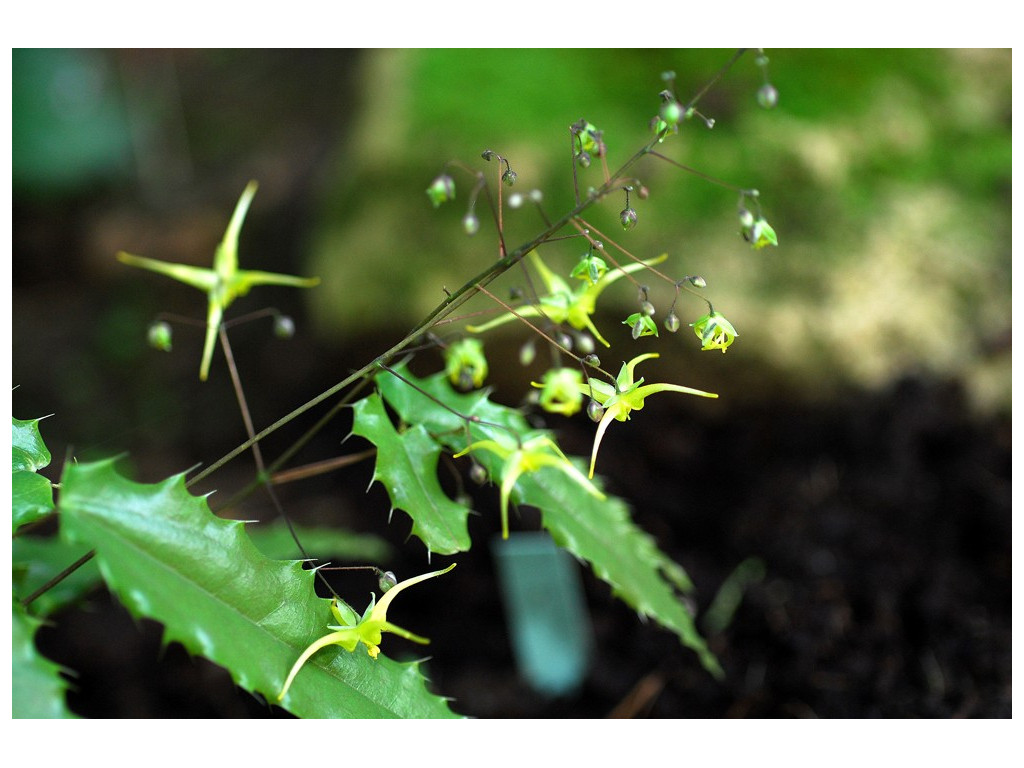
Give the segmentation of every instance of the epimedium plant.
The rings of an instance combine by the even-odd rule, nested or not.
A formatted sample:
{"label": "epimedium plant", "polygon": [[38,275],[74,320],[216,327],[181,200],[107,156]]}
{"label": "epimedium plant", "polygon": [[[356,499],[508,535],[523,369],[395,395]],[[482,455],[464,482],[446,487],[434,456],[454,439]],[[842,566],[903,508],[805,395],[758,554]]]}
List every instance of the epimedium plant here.
{"label": "epimedium plant", "polygon": [[[718,396],[677,383],[646,383],[637,367],[659,355],[625,353],[617,375],[606,370],[595,349],[609,355],[613,347],[594,322],[601,298],[617,284],[632,283],[638,308],[623,319],[634,340],[681,329],[679,299],[691,294],[706,312],[689,323],[704,350],[727,350],[740,334],[704,295],[708,282],[697,274],[674,278],[662,270],[670,254],[641,258],[585,217],[591,207],[624,198],[619,218],[624,237],[642,221],[631,199],[649,196],[634,169],[647,158],[691,171],[660,148],[688,123],[714,124],[697,110],[698,100],[741,58],[741,50],[687,103],[677,99],[673,73],[664,73],[660,109],[651,122],[651,136],[615,171],[608,170],[612,143],[596,125],[582,119],[569,127],[574,205],[559,218],[548,217],[541,192],[513,192],[520,180],[509,158],[487,149],[481,159],[497,170],[492,187],[487,172],[452,161],[426,190],[435,208],[455,202],[461,186],[451,174],[465,173],[470,187],[462,226],[469,237],[483,229],[476,208],[484,200],[496,228],[498,259],[457,289],[394,346],[258,433],[252,423],[223,317],[234,299],[260,284],[313,288],[318,279],[240,269],[237,239],[257,187],[253,181],[243,191],[209,270],[120,253],[121,262],[180,281],[206,293],[208,305],[200,378],[208,380],[218,339],[249,439],[199,472],[176,474],[155,485],[134,482],[120,474],[114,459],[90,463],[66,462],[57,485],[40,473],[51,461],[36,420],[13,422],[14,716],[68,716],[62,670],[36,652],[32,637],[42,621],[101,580],[133,614],[161,622],[166,642],[173,641],[227,669],[239,686],[302,717],[452,717],[447,699],[427,686],[421,663],[390,660],[382,633],[390,632],[417,643],[430,642],[387,618],[393,602],[409,588],[445,590],[445,575],[472,545],[467,523],[471,503],[465,494],[448,494],[437,472],[442,460],[462,469],[472,482],[495,485],[503,537],[509,537],[511,507],[534,506],[555,542],[591,568],[632,609],[676,634],[712,675],[723,674],[682,596],[694,590],[688,575],[632,520],[627,502],[607,492],[597,470],[600,445],[612,421],[627,422],[654,393]],[[345,536],[293,525],[273,489],[278,482],[372,457],[374,480],[386,488],[392,508],[406,514],[431,563],[434,557],[457,558],[451,564],[400,580],[385,578],[361,615],[323,578],[324,555],[347,547],[357,560],[381,563],[389,556],[386,545],[370,541],[346,544]],[[589,463],[562,451],[556,430],[535,426],[524,407],[505,406],[487,386],[486,334],[513,323],[527,335],[519,360],[531,364],[539,344],[550,348],[552,363],[539,381],[530,382],[531,410],[567,418],[583,411],[597,424]],[[251,486],[219,511],[255,489],[269,494],[300,559],[280,552],[280,531],[224,518],[188,489],[248,450],[258,468]],[[312,434],[335,423],[344,412],[352,415],[350,432],[371,447],[312,467],[284,469]],[[755,250],[778,243],[761,210],[759,194],[698,174],[739,194],[739,232]],[[327,400],[332,407],[305,435],[268,465],[259,441]],[[505,215],[529,202],[541,219],[540,233],[515,249],[506,244]],[[468,324],[455,313],[475,296],[494,304],[496,317]],[[437,347],[444,358],[440,371],[423,377],[410,370],[410,359]],[[638,278],[663,282],[674,294],[660,324],[650,288]],[[56,514],[61,536],[41,543],[20,534]],[[507,302],[488,287],[503,274],[518,275],[524,285]],[[161,319],[148,330],[154,347],[171,350],[171,326]],[[755,62],[766,74],[758,101],[771,107],[777,97],[767,80],[767,59],[758,51]],[[567,270],[548,267],[565,247],[576,252]],[[284,335],[295,330],[289,319],[278,316],[275,327]],[[316,579],[332,596],[317,596]]]}

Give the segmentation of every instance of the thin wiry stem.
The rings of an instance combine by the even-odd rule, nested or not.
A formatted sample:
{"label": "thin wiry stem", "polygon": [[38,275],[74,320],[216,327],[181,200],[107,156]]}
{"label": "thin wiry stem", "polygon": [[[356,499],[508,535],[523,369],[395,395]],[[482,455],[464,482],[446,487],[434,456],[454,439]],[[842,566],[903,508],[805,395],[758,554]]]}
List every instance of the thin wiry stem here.
{"label": "thin wiry stem", "polygon": [[[610,179],[585,200],[577,198],[576,205],[560,218],[549,225],[537,236],[514,250],[469,280],[460,288],[448,296],[403,338],[375,359],[276,421],[214,462],[190,481],[190,486],[211,474],[251,446],[347,387],[367,377],[413,343],[422,333],[447,316],[480,291],[480,287],[485,286],[519,262],[529,253],[550,239],[587,209],[618,188],[617,179],[627,176],[629,170],[656,146],[662,135],[656,135],[640,148],[612,175]],[[743,55],[740,49],[690,102],[690,106],[696,103],[707,91]]]}

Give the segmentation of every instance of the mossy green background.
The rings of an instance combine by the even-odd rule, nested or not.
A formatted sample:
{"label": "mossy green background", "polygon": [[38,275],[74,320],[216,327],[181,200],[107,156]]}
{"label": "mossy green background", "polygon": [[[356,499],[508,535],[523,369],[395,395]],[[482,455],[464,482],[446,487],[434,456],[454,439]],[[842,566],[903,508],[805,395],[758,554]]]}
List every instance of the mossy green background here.
{"label": "mossy green background", "polygon": [[[963,377],[975,402],[984,408],[1010,406],[1010,51],[1001,50],[771,50],[767,75],[780,94],[777,108],[763,111],[754,98],[763,77],[749,52],[702,99],[698,107],[716,122],[711,131],[694,119],[659,149],[677,161],[734,186],[759,189],[765,213],[779,235],[780,247],[753,252],[738,235],[735,192],[648,157],[635,170],[651,198],[632,201],[641,221],[635,230],[624,234],[615,223],[622,200],[610,200],[589,217],[593,225],[642,258],[668,251],[671,275],[700,274],[708,281],[707,294],[741,333],[729,355],[756,359],[811,392],[832,384],[879,385],[899,375],[919,373]],[[696,93],[732,55],[732,51],[578,50],[378,51],[364,58],[360,76],[365,100],[354,135],[339,152],[309,262],[326,286],[311,299],[320,334],[337,334],[366,323],[385,322],[410,326],[443,298],[442,287],[455,288],[498,255],[493,225],[469,239],[460,228],[471,178],[454,170],[458,200],[434,212],[422,192],[448,159],[489,171],[479,152],[490,148],[509,158],[519,177],[517,190],[541,189],[549,217],[557,216],[573,202],[568,126],[582,116],[604,130],[612,170],[648,138],[649,120],[658,110],[662,71],[674,70],[680,99]],[[527,241],[539,228],[539,218],[526,207],[504,213],[510,246]],[[568,269],[583,250],[578,243],[564,243],[542,251],[552,265]],[[624,286],[615,296],[622,312],[631,311],[634,292]],[[601,181],[597,162],[581,175],[581,188]],[[699,302],[679,305],[689,321],[703,313]],[[663,315],[672,294],[655,291]]]}
{"label": "mossy green background", "polygon": [[[321,276],[317,290],[253,295],[238,313],[270,304],[305,303],[313,322],[299,327],[315,344],[340,349],[358,337],[395,341],[444,297],[497,258],[497,242],[484,205],[477,208],[484,225],[471,239],[461,229],[471,177],[456,170],[457,201],[434,211],[423,191],[449,160],[498,176],[479,156],[487,148],[508,157],[518,175],[517,191],[542,190],[547,216],[559,217],[574,201],[568,125],[583,117],[603,130],[612,170],[646,142],[666,70],[673,70],[681,100],[698,92],[733,56],[734,50],[616,50],[581,48],[323,51],[14,51],[12,89],[16,370],[38,369],[28,331],[55,315],[26,291],[63,279],[79,294],[95,283],[101,295],[84,300],[97,317],[60,330],[78,362],[74,386],[60,389],[90,402],[102,396],[104,372],[123,365],[134,377],[153,353],[141,344],[153,307],[202,317],[202,299],[127,271],[113,260],[118,248],[172,261],[207,264],[238,195],[250,177],[262,182],[240,242],[242,267]],[[642,258],[667,252],[670,275],[702,274],[707,295],[741,334],[727,355],[700,351],[686,328],[658,348],[651,339],[610,353],[610,364],[655,347],[677,363],[686,384],[754,398],[768,376],[809,395],[828,396],[846,385],[876,387],[908,373],[962,379],[975,406],[1010,411],[1011,258],[1011,54],[1010,50],[769,49],[768,77],[780,94],[777,108],[764,111],[755,100],[763,76],[749,51],[703,96],[698,107],[716,126],[692,120],[660,147],[667,156],[729,185],[760,189],[763,210],[779,235],[779,247],[754,252],[738,235],[735,191],[647,157],[634,169],[651,197],[632,200],[640,224],[625,234],[616,223],[624,200],[613,198],[587,214],[591,224]],[[611,290],[598,327],[610,335],[635,307],[635,291],[624,281]],[[504,210],[509,246],[530,240],[542,226],[535,210]],[[568,270],[581,253],[580,242],[565,241],[542,249],[550,267]],[[705,312],[700,300],[684,299],[678,308],[685,324]],[[672,295],[652,279],[652,297],[662,319]],[[597,162],[581,175],[581,188],[602,180]],[[503,292],[523,280],[517,271],[496,284]],[[187,334],[175,343],[177,358],[189,350]],[[107,358],[87,361],[96,344]]]}

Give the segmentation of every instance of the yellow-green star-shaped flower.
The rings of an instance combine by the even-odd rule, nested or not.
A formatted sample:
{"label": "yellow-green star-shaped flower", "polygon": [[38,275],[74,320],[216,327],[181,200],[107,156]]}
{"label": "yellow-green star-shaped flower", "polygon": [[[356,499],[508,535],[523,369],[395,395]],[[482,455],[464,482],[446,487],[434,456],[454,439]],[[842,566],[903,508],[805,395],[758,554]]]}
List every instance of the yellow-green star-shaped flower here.
{"label": "yellow-green star-shaped flower", "polygon": [[171,263],[121,252],[116,257],[123,263],[160,273],[199,289],[208,294],[208,308],[207,329],[200,371],[200,380],[207,380],[216,338],[224,312],[235,299],[246,294],[255,285],[280,285],[298,287],[311,287],[319,284],[319,278],[304,278],[269,272],[238,269],[237,249],[239,232],[258,184],[251,180],[240,197],[222,240],[215,252],[213,269]]}
{"label": "yellow-green star-shaped flower", "polygon": [[577,330],[587,330],[606,347],[610,346],[593,324],[591,317],[595,311],[598,297],[611,284],[626,274],[660,263],[668,257],[665,253],[653,259],[607,270],[594,282],[586,281],[574,290],[564,280],[549,269],[535,252],[530,252],[529,258],[541,277],[547,291],[547,295],[541,296],[538,303],[517,307],[515,314],[509,312],[478,326],[467,326],[466,330],[472,333],[481,333],[520,317],[525,318],[542,316],[556,324],[567,323]]}
{"label": "yellow-green star-shaped flower", "polygon": [[631,411],[643,409],[646,397],[657,392],[668,391],[677,392],[705,397],[718,398],[716,394],[674,384],[661,383],[642,386],[644,378],[634,381],[634,370],[637,364],[647,359],[659,357],[658,353],[648,353],[634,358],[627,363],[623,363],[614,386],[606,382],[591,378],[589,383],[581,383],[579,387],[582,394],[591,396],[603,409],[593,445],[589,476],[593,477],[597,454],[604,435],[612,419],[626,422],[630,417]]}
{"label": "yellow-green star-shaped flower", "polygon": [[533,472],[547,465],[565,473],[597,498],[604,499],[605,495],[592,484],[569,460],[548,435],[541,434],[518,441],[512,436],[502,441],[487,439],[473,442],[453,457],[458,458],[472,451],[485,450],[493,453],[503,460],[501,472],[501,513],[503,538],[508,539],[508,507],[511,491],[519,477],[525,472]]}
{"label": "yellow-green star-shaped flower", "polygon": [[427,644],[429,640],[410,632],[387,621],[387,610],[394,598],[405,589],[420,582],[446,573],[455,567],[454,563],[444,569],[420,575],[395,584],[383,594],[379,602],[372,596],[371,601],[361,618],[357,617],[355,610],[339,599],[332,600],[331,610],[340,625],[328,625],[334,631],[315,641],[302,653],[291,669],[277,698],[278,702],[283,699],[300,669],[317,651],[329,645],[338,645],[350,652],[354,651],[359,643],[364,644],[370,657],[377,660],[383,631],[391,632],[416,643]]}

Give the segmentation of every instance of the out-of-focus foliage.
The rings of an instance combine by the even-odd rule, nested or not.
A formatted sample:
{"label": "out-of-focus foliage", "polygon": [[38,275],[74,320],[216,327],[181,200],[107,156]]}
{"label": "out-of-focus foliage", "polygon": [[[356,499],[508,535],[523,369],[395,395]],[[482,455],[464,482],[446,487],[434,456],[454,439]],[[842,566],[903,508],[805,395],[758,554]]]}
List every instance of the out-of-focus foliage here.
{"label": "out-of-focus foliage", "polygon": [[[964,376],[977,404],[1009,406],[1011,73],[1009,50],[769,50],[768,76],[779,94],[777,107],[767,112],[756,102],[762,76],[748,53],[699,106],[716,123],[712,131],[693,119],[660,148],[677,161],[737,186],[759,188],[765,213],[780,237],[780,247],[753,252],[738,234],[735,193],[652,159],[640,165],[638,174],[651,193],[648,200],[631,200],[640,224],[624,236],[613,204],[592,219],[642,258],[668,250],[673,273],[703,275],[716,304],[743,335],[735,359],[717,362],[723,378],[758,357],[817,391],[832,383],[878,384],[907,371]],[[601,125],[614,169],[650,134],[643,116],[657,114],[661,71],[674,69],[678,98],[687,99],[729,58],[729,51],[462,50],[374,52],[363,61],[364,112],[336,170],[310,269],[323,277],[325,288],[312,298],[323,334],[344,334],[374,309],[398,324],[410,325],[464,279],[497,257],[497,245],[481,207],[481,233],[467,239],[460,225],[465,195],[436,212],[422,192],[448,159],[491,173],[477,153],[490,148],[507,157],[518,174],[517,191],[542,190],[549,215],[558,215],[572,202],[569,125],[581,117]],[[514,246],[532,235],[540,222],[530,206],[504,213],[508,238]],[[551,268],[570,267],[581,255],[571,243],[544,250]],[[601,180],[598,162],[582,173],[582,186]],[[469,176],[452,171],[456,183],[468,190]],[[663,312],[669,297],[651,297]],[[367,260],[383,268],[365,270]]]}

